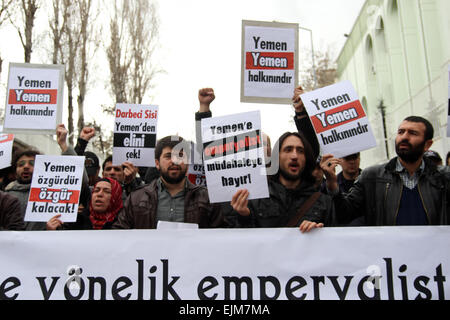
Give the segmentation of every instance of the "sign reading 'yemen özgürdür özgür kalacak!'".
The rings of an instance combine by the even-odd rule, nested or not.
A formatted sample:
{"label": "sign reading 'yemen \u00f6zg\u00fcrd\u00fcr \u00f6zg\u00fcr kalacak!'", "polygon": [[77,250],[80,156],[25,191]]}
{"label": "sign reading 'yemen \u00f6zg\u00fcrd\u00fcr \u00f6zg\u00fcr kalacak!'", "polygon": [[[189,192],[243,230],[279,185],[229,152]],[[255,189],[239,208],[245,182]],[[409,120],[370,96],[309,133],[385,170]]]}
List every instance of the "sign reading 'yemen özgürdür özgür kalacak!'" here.
{"label": "sign reading 'yemen \u00f6zg\u00fcrd\u00fcr \u00f6zg\u00fcr kalacak!'", "polygon": [[60,65],[48,65],[28,64],[10,63],[9,67],[8,86],[6,101],[6,107],[4,125],[4,131],[7,132],[29,133],[33,132],[54,134],[57,124],[62,123],[62,105],[64,82],[64,66]]}
{"label": "sign reading 'yemen \u00f6zg\u00fcrd\u00fcr \u00f6zg\u00fcr kalacak!'", "polygon": [[151,167],[155,167],[154,152],[156,144],[157,121],[158,115],[158,106],[148,105],[126,104],[116,104],[116,116],[114,128],[113,164],[114,165],[120,165],[124,162],[131,162],[136,166]]}
{"label": "sign reading 'yemen \u00f6zg\u00fcrd\u00fcr \u00f6zg\u00fcr kalacak!'", "polygon": [[349,81],[345,81],[327,87],[303,94],[301,98],[306,108],[316,133],[320,145],[324,154],[332,154],[337,158],[342,157],[368,149],[376,146],[376,141],[372,132],[368,119],[353,87]]}
{"label": "sign reading 'yemen \u00f6zg\u00fcrd\u00fcr \u00f6zg\u00fcr kalacak!'", "polygon": [[24,221],[46,222],[56,215],[61,214],[60,220],[64,222],[75,222],[77,219],[78,208],[84,167],[85,156],[51,156],[37,155],[35,160],[34,171]]}
{"label": "sign reading 'yemen \u00f6zg\u00fcrd\u00fcr \u00f6zg\u00fcr kalacak!'", "polygon": [[245,113],[219,117],[202,119],[201,125],[202,131],[204,166],[210,200],[213,203],[230,201],[235,193],[241,189],[247,189],[249,193],[249,199],[265,198],[269,196],[265,167],[264,151],[259,112],[249,112]]}
{"label": "sign reading 'yemen \u00f6zg\u00fcrd\u00fcr \u00f6zg\u00fcr kalacak!'", "polygon": [[244,21],[242,23],[242,35],[241,90],[241,102],[260,103],[290,104],[297,80],[298,68],[298,24],[252,21]]}

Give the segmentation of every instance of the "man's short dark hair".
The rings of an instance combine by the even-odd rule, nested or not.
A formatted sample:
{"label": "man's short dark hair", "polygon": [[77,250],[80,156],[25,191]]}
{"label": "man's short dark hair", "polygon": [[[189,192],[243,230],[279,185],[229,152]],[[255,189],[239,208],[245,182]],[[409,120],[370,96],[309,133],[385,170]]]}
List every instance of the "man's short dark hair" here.
{"label": "man's short dark hair", "polygon": [[425,132],[425,141],[432,140],[434,136],[434,130],[432,124],[426,119],[422,117],[418,116],[410,116],[406,118],[405,117],[404,121],[419,123],[423,123],[424,124],[426,129]]}
{"label": "man's short dark hair", "polygon": [[343,158],[344,160],[349,161],[358,159],[360,156],[360,152],[352,154],[351,154],[344,157]]}
{"label": "man's short dark hair", "polygon": [[87,152],[84,152],[85,160],[85,168],[87,172],[88,176],[94,176],[99,168],[100,170],[99,159],[95,153],[89,151],[85,151]]}
{"label": "man's short dark hair", "polygon": [[112,162],[112,155],[109,155],[104,161],[102,165],[102,169],[103,171],[107,162]]}
{"label": "man's short dark hair", "polygon": [[26,150],[18,151],[16,154],[13,161],[12,166],[13,164],[14,170],[17,166],[17,163],[20,158],[24,156],[29,157],[36,157],[36,155],[40,155],[41,154],[39,151],[32,149],[24,149]]}
{"label": "man's short dark hair", "polygon": [[[314,157],[311,145],[310,144],[302,133],[296,132],[286,132],[279,138],[275,145],[273,149],[272,156],[277,155],[279,158],[279,153],[284,142],[287,138],[291,136],[295,136],[299,138],[302,142],[304,146],[304,152],[306,161],[304,169],[301,174],[302,181],[307,181],[313,184],[315,183],[315,179],[312,173],[316,166],[316,160]],[[279,173],[279,168],[278,173]]]}
{"label": "man's short dark hair", "polygon": [[[182,137],[178,136],[167,136],[165,137],[160,139],[157,143],[155,149],[155,159],[159,161],[162,154],[163,149],[167,147],[168,147],[172,149],[177,145],[180,143],[185,141]],[[185,150],[186,152],[190,150]]]}

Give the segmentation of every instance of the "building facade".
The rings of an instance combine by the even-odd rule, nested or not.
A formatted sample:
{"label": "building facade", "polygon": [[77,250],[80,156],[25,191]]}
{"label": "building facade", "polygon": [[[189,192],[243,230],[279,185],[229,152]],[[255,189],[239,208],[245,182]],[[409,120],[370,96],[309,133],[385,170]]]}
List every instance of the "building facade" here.
{"label": "building facade", "polygon": [[339,81],[350,80],[354,85],[368,116],[377,141],[377,147],[363,152],[361,157],[362,167],[383,162],[396,155],[394,142],[399,123],[406,117],[412,115],[422,116],[431,121],[435,130],[434,144],[431,149],[437,151],[445,161],[445,157],[450,148],[450,140],[447,136],[448,94],[448,73],[450,61],[450,0],[367,0],[360,13],[346,42],[337,60]]}

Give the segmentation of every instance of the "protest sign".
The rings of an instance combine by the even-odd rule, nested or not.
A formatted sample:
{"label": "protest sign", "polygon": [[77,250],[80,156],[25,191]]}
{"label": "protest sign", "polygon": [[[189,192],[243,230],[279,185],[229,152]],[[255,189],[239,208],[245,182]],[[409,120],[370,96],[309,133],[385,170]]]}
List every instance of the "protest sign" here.
{"label": "protest sign", "polygon": [[8,84],[4,125],[4,130],[8,132],[25,133],[54,134],[57,124],[62,123],[63,90],[64,86],[64,65],[50,65],[28,64],[10,63],[9,68]]}
{"label": "protest sign", "polygon": [[206,179],[202,155],[202,145],[191,142],[190,162],[187,173],[187,178],[192,184],[202,186],[206,186]]}
{"label": "protest sign", "polygon": [[0,232],[0,295],[3,299],[34,300],[97,300],[101,299],[114,300],[302,300],[444,300],[450,298],[450,256],[448,252],[450,230],[448,226],[427,226],[423,227],[322,228],[303,235],[297,228],[252,229],[128,230],[37,232]]}
{"label": "protest sign", "polygon": [[368,119],[353,87],[349,81],[345,81],[310,92],[300,95],[315,130],[320,145],[322,149],[323,154],[332,154],[338,158],[362,151],[376,146],[376,141],[371,129]]}
{"label": "protest sign", "polygon": [[448,115],[447,132],[447,137],[450,137],[450,64],[448,67]]}
{"label": "protest sign", "polygon": [[231,201],[233,195],[240,189],[247,189],[249,193],[249,199],[265,198],[269,197],[265,165],[260,116],[259,111],[219,117],[202,119],[201,125],[202,129],[203,152],[204,166],[210,199],[211,203]]}
{"label": "protest sign", "polygon": [[292,23],[284,23],[253,21],[242,20],[242,25],[241,92],[241,102],[285,104],[291,104],[291,99],[297,82],[298,66],[298,24]]}
{"label": "protest sign", "polygon": [[14,135],[10,134],[0,134],[0,169],[6,168],[11,166],[12,155],[12,151],[14,139]]}
{"label": "protest sign", "polygon": [[199,164],[191,163],[189,166],[188,170],[187,175],[188,180],[193,184],[199,186],[206,186],[206,178],[205,174],[204,165],[203,164]]}
{"label": "protest sign", "polygon": [[126,104],[116,104],[116,116],[114,128],[113,163],[113,165],[119,165],[127,161],[132,163],[136,166],[151,167],[155,167],[154,154],[154,149],[156,145],[157,120],[158,116],[158,106],[148,105]]}
{"label": "protest sign", "polygon": [[51,156],[37,155],[35,159],[34,169],[28,203],[24,221],[46,222],[56,215],[61,214],[60,220],[64,222],[76,222],[83,173],[85,156]]}

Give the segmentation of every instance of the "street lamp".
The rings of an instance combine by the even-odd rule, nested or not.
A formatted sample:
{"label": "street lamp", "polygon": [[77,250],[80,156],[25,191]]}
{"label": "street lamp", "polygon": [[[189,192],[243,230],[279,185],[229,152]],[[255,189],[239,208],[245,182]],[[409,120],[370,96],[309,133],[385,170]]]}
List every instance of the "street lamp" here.
{"label": "street lamp", "polygon": [[310,29],[299,26],[299,29],[304,30],[310,32],[311,43],[312,59],[313,69],[314,85],[314,89],[318,88],[317,87],[317,81],[315,65],[314,48],[313,41],[313,37],[312,30]]}

